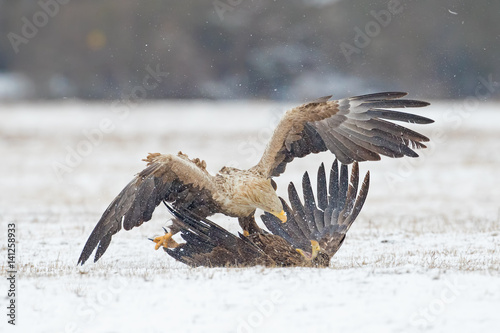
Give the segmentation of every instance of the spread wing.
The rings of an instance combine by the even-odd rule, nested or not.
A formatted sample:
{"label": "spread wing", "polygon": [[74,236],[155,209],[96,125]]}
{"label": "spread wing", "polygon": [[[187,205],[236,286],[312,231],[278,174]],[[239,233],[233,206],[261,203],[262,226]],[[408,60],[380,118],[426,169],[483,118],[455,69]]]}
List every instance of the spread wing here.
{"label": "spread wing", "polygon": [[167,253],[175,259],[188,265],[193,267],[204,266],[209,267],[232,266],[237,266],[272,265],[272,260],[256,245],[248,238],[241,235],[237,236],[229,232],[215,223],[205,218],[200,217],[185,209],[177,209],[166,203],[164,204],[176,218],[174,221],[176,228],[180,228],[181,237],[186,241],[173,249],[163,248]]}
{"label": "spread wing", "polygon": [[218,212],[219,208],[213,198],[213,194],[216,190],[212,176],[205,170],[205,162],[198,159],[191,160],[185,155],[179,152],[178,156],[172,155],[150,154],[147,158],[148,166],[133,179],[110,204],[95,227],[85,245],[78,261],[83,265],[97,246],[94,262],[100,258],[109,246],[112,236],[122,228],[129,230],[151,219],[154,210],[161,201],[173,202],[175,206],[187,209],[203,217]]}
{"label": "spread wing", "polygon": [[255,233],[248,236],[239,235],[237,236],[229,232],[215,223],[205,218],[201,218],[184,209],[176,209],[166,203],[167,207],[176,218],[174,223],[181,232],[181,237],[186,241],[173,249],[163,247],[165,251],[175,259],[188,265],[194,267],[202,266],[209,267],[246,267],[259,265],[273,267],[303,266],[304,262],[302,257],[291,244],[279,236],[267,233]]}
{"label": "spread wing", "polygon": [[330,258],[335,254],[342,244],[349,229],[361,210],[366,199],[369,187],[369,171],[366,175],[358,194],[359,174],[358,164],[354,163],[352,168],[350,182],[347,166],[342,164],[339,174],[338,163],[336,159],[330,171],[330,180],[327,188],[325,169],[323,164],[319,167],[317,178],[317,192],[315,200],[308,173],[304,174],[302,183],[304,203],[302,203],[293,183],[289,185],[288,191],[291,207],[282,199],[284,209],[288,217],[287,222],[283,223],[273,215],[266,213],[261,217],[265,225],[273,234],[281,236],[296,248],[311,252],[311,239],[319,243],[321,250],[328,255],[327,266]]}
{"label": "spread wing", "polygon": [[317,100],[292,109],[286,112],[274,132],[260,161],[253,169],[267,177],[279,176],[286,169],[286,164],[290,162],[296,157],[303,157],[311,153],[316,153],[328,150],[333,153],[342,164],[349,164],[355,161],[379,160],[381,155],[392,157],[400,157],[404,156],[417,157],[413,149],[427,147],[422,143],[429,141],[427,137],[390,121],[398,121],[422,124],[433,123],[431,119],[403,112],[387,110],[394,108],[423,107],[430,104],[422,101],[402,99],[408,93],[400,92],[385,92],[329,101],[331,96],[324,97]]}

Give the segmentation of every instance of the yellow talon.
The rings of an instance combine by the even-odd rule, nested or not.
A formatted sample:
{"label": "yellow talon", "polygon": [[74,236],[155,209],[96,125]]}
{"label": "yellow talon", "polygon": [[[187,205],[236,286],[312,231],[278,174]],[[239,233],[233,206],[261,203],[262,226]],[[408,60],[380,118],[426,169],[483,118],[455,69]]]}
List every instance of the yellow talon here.
{"label": "yellow talon", "polygon": [[172,235],[173,236],[171,232],[169,232],[165,234],[165,235],[154,238],[152,241],[156,243],[155,248],[155,250],[157,250],[161,247],[170,248],[174,248],[178,246],[178,243],[174,240],[172,239]]}
{"label": "yellow talon", "polygon": [[243,230],[243,234],[246,238],[247,237],[249,236],[249,232],[247,230]]}

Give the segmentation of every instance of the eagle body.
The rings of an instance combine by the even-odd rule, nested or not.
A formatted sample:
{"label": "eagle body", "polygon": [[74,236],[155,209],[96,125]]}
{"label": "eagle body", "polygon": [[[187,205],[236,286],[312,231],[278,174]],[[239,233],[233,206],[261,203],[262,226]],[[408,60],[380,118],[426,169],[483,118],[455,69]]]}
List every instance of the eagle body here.
{"label": "eagle body", "polygon": [[221,208],[221,213],[233,217],[245,217],[253,215],[256,209],[254,202],[259,202],[262,192],[267,191],[272,187],[270,180],[266,179],[252,171],[248,170],[242,170],[231,167],[223,167],[215,177],[215,181],[217,188],[214,198],[219,204]]}
{"label": "eagle body", "polygon": [[287,221],[283,205],[276,193],[272,178],[281,175],[293,159],[303,157],[309,154],[330,151],[343,164],[350,164],[354,162],[379,160],[382,155],[396,158],[405,156],[414,157],[419,156],[413,149],[425,148],[424,142],[429,140],[426,136],[397,124],[392,121],[422,124],[432,123],[431,119],[408,113],[390,110],[396,108],[424,107],[430,103],[402,98],[407,94],[400,92],[385,92],[334,100],[329,95],[286,111],[274,132],[258,164],[246,171],[224,166],[214,177],[207,172],[205,162],[197,158],[190,159],[180,151],[178,155],[153,153],[146,158],[147,166],[121,191],[104,212],[88,239],[77,263],[83,264],[97,247],[94,260],[98,260],[109,246],[112,236],[122,229],[128,230],[150,220],[155,209],[162,201],[170,202],[174,208],[189,211],[201,219],[218,213],[237,218],[246,235],[261,232],[254,218],[254,211],[258,208],[279,218],[282,222]]}
{"label": "eagle body", "polygon": [[353,163],[350,176],[346,165],[339,166],[336,160],[330,169],[329,182],[323,164],[319,167],[316,180],[317,188],[315,195],[308,173],[304,173],[302,180],[302,200],[292,181],[289,185],[288,190],[289,203],[282,199],[283,205],[289,219],[285,224],[271,214],[266,213],[260,217],[270,232],[257,232],[247,236],[233,234],[206,218],[200,218],[185,210],[177,210],[170,204],[164,203],[176,218],[182,238],[185,242],[172,249],[164,247],[165,251],[175,259],[193,267],[201,266],[214,267],[246,267],[258,265],[270,267],[328,267],[331,259],[342,245],[348,231],[360,212],[367,197],[369,188],[370,176],[368,172],[360,184],[358,163]]}

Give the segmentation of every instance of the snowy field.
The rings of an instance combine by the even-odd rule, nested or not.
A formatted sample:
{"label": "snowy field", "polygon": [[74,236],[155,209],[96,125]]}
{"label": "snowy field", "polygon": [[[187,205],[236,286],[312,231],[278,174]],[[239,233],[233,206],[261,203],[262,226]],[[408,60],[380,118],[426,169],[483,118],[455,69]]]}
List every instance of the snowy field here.
{"label": "snowy field", "polygon": [[[149,152],[176,153],[181,150],[190,156],[205,159],[211,173],[228,164],[246,169],[256,163],[278,119],[289,105],[252,102],[157,102],[126,107],[122,105],[68,102],[25,104],[2,104],[0,110],[0,218],[1,280],[0,284],[1,332],[351,332],[499,332],[500,325],[500,104],[488,103],[468,102],[433,102],[431,107],[413,110],[437,121],[431,125],[411,126],[433,139],[419,159],[390,159],[360,164],[361,173],[371,170],[371,187],[364,209],[348,234],[346,241],[327,269],[270,269],[259,267],[247,269],[192,269],[176,262],[162,251],[155,251],[148,237],[159,235],[169,216],[165,208],[159,207],[151,221],[136,229],[115,235],[109,249],[96,265],[90,261],[82,267],[75,266],[83,245],[107,205],[144,165],[141,161]],[[9,223],[15,223],[17,246],[16,327],[7,324],[7,231]],[[315,173],[321,161],[331,166],[333,155],[323,153],[294,161],[277,181],[280,195],[285,196],[288,181],[299,183],[304,170]],[[235,233],[239,230],[236,220],[215,215],[212,219]]]}

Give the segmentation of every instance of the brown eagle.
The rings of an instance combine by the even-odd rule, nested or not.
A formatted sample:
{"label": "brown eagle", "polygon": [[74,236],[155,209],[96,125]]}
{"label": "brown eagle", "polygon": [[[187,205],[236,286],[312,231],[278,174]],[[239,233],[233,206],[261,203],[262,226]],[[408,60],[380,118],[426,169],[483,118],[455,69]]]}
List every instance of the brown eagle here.
{"label": "brown eagle", "polygon": [[[98,260],[109,246],[112,236],[122,228],[129,230],[151,219],[155,207],[163,201],[170,202],[174,208],[187,210],[201,218],[220,213],[233,217],[237,217],[245,235],[261,231],[254,219],[254,213],[257,208],[274,215],[285,223],[286,217],[282,204],[275,191],[275,185],[271,178],[280,175],[294,158],[329,150],[345,165],[356,161],[379,160],[381,155],[392,157],[418,156],[413,149],[427,147],[422,143],[428,141],[427,137],[409,129],[391,122],[389,120],[423,124],[433,123],[431,119],[407,113],[386,109],[428,106],[427,102],[400,98],[408,94],[403,92],[384,92],[330,101],[330,95],[291,109],[285,113],[274,132],[259,163],[248,170],[224,167],[214,177],[207,172],[205,161],[189,158],[181,153],[174,155],[151,154],[146,158],[147,166],[118,195],[108,207],[93,230],[82,251],[78,263],[83,265],[97,246],[94,262]],[[170,237],[179,230],[172,230],[165,235],[155,239],[156,247],[164,246],[175,247],[176,243]]]}
{"label": "brown eagle", "polygon": [[291,207],[282,199],[283,206],[288,218],[287,223],[283,223],[274,215],[266,213],[260,217],[272,234],[264,231],[246,236],[239,234],[239,236],[234,235],[208,219],[195,216],[190,212],[183,209],[176,209],[166,203],[165,204],[176,218],[174,222],[175,228],[179,229],[185,242],[172,249],[164,247],[165,251],[175,259],[193,267],[203,266],[212,267],[222,266],[227,267],[243,267],[259,265],[274,267],[300,266],[313,267],[328,267],[331,259],[343,243],[347,232],[363,207],[369,189],[369,173],[367,173],[358,193],[359,175],[358,163],[353,164],[350,181],[346,164],[342,165],[339,173],[337,159],[330,169],[329,183],[327,184],[324,164],[319,167],[317,177],[317,194],[315,199],[308,173],[304,173],[302,181],[303,203],[300,199],[293,183],[289,183],[288,194]]}

